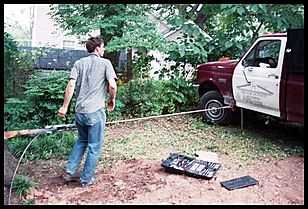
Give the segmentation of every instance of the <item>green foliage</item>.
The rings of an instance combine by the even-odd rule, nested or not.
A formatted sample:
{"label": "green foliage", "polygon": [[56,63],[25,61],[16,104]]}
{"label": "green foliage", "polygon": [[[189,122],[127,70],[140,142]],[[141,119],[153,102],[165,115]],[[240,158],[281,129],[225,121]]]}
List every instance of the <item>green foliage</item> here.
{"label": "green foliage", "polygon": [[127,115],[135,116],[139,116],[143,117],[144,116],[157,115],[161,113],[163,108],[163,104],[160,104],[160,96],[163,91],[163,87],[161,82],[155,82],[151,80],[147,79],[139,79],[137,80],[132,80],[128,83],[126,91],[126,97],[124,103],[126,107],[124,111]]}
{"label": "green foliage", "polygon": [[[4,106],[5,120],[5,130],[14,130],[40,128],[50,125],[69,123],[73,123],[74,117],[75,98],[74,95],[70,105],[66,121],[64,121],[57,116],[57,111],[63,102],[65,86],[66,86],[69,73],[64,71],[40,71],[32,75],[32,76],[25,86],[26,92],[25,91],[26,98],[22,100],[15,98],[9,98]],[[198,99],[194,89],[189,82],[183,79],[171,80],[167,81],[143,79],[137,79],[118,87],[117,97],[115,110],[107,114],[108,121],[120,120],[125,117],[141,117],[192,110],[197,104]],[[61,132],[50,135],[40,136],[29,148],[27,153],[24,157],[23,162],[35,159],[49,159],[55,156],[59,156],[68,155],[74,142],[75,135],[73,136],[68,132]],[[12,140],[8,141],[8,147],[17,159],[19,158],[30,141],[31,140],[23,137],[19,137]]]}
{"label": "green foliage", "polygon": [[[26,26],[20,24],[20,22],[15,19],[14,20],[7,17],[6,16],[5,21],[4,28],[5,32],[11,34],[14,39],[28,40],[31,42],[31,36],[32,36],[31,32],[31,28],[29,28]],[[23,42],[19,45],[28,46],[32,44],[30,43],[29,45],[29,42]]]}
{"label": "green foliage", "polygon": [[192,110],[197,105],[198,97],[194,88],[189,81],[184,80],[183,78],[178,78],[180,79],[170,80],[164,81],[162,103],[165,105],[164,110],[164,112],[169,113],[188,111]]}
{"label": "green foliage", "polygon": [[18,50],[16,42],[10,33],[4,32],[4,99],[11,97],[20,97],[23,95],[19,92],[22,92],[22,86],[27,79],[28,75],[32,73],[30,66],[31,66],[31,60],[26,56]]}
{"label": "green foliage", "polygon": [[26,98],[22,100],[15,98],[9,98],[4,106],[5,120],[5,130],[38,128],[41,128],[47,125],[50,125],[66,123],[72,123],[74,119],[75,96],[74,98],[73,96],[65,121],[57,116],[57,112],[63,103],[64,94],[70,72],[62,71],[51,71],[47,72],[39,71],[31,76],[31,79],[24,85]]}
{"label": "green foliage", "polygon": [[[24,138],[18,137],[13,140],[11,140],[7,141],[7,144],[8,148],[13,155],[18,159],[19,159],[27,146],[30,142],[32,140],[28,138]],[[27,161],[27,155],[21,160],[22,163]],[[31,146],[30,146],[28,150],[31,149]]]}
{"label": "green foliage", "polygon": [[[265,32],[270,32],[274,33],[285,32],[289,28],[294,28],[303,27],[303,5],[267,4],[236,4],[226,5],[222,4],[220,8],[222,12],[218,15],[212,18],[211,26],[209,24],[209,32],[217,44],[216,53],[219,57],[226,56],[233,58],[240,57],[247,49],[255,38]],[[232,23],[237,22],[237,25]]]}
{"label": "green foliage", "polygon": [[132,69],[133,69],[133,73],[136,78],[149,78],[149,72],[151,69],[151,61],[155,60],[154,56],[150,55],[147,55],[146,52],[141,51],[143,50],[138,50],[133,60]]}
{"label": "green foliage", "polygon": [[99,30],[101,31],[101,35],[107,42],[111,39],[107,37],[116,36],[120,36],[122,33],[122,29],[125,18],[125,12],[127,5],[123,4],[61,4],[57,5],[51,5],[50,7],[51,11],[50,14],[53,19],[58,23],[61,28],[68,30],[70,35],[87,35],[90,31]]}
{"label": "green foliage", "polygon": [[[53,20],[55,20],[60,27],[68,31],[70,35],[87,35],[95,30],[100,32],[99,36],[103,38],[108,43],[106,46],[106,57],[114,53],[121,51],[128,51],[132,49],[150,50],[163,48],[166,41],[162,36],[162,34],[157,33],[155,23],[149,20],[146,14],[149,10],[150,6],[146,4],[61,4],[57,5],[52,5],[50,14]],[[116,69],[118,65],[118,57],[116,57],[111,60],[115,66]],[[131,79],[131,73],[129,73],[129,79]],[[139,70],[135,68],[135,73]],[[99,34],[90,34],[94,36]]]}
{"label": "green foliage", "polygon": [[[162,17],[164,17],[175,26],[180,26],[187,20],[193,20],[197,25],[211,36],[213,40],[206,44],[203,49],[208,52],[208,60],[211,61],[223,57],[237,58],[243,54],[251,44],[254,39],[265,32],[270,32],[275,33],[284,32],[289,28],[304,28],[304,4],[294,4],[290,5],[286,4],[194,4],[196,5],[182,4],[178,5],[162,4],[164,5],[155,6],[157,11],[160,11]],[[199,6],[202,8],[198,10]]]}
{"label": "green foliage", "polygon": [[100,31],[100,35],[108,44],[105,51],[110,52],[136,48],[147,48],[152,45],[156,45],[160,42],[155,40],[158,36],[154,33],[155,25],[148,20],[145,14],[148,10],[149,6],[145,4],[60,4],[58,5],[52,5],[50,15],[59,25],[63,29],[70,31],[69,34],[80,35],[86,35],[90,32],[96,30]]}
{"label": "green foliage", "polygon": [[176,30],[180,30],[177,27],[181,26],[181,29],[183,33],[183,37],[178,37],[176,41],[170,41],[168,46],[163,51],[164,53],[170,55],[165,59],[168,63],[173,62],[175,63],[169,67],[164,67],[159,73],[160,78],[168,77],[169,78],[174,79],[182,77],[188,79],[188,76],[192,74],[192,71],[194,71],[197,64],[202,63],[207,61],[208,53],[205,49],[205,46],[210,42],[211,38],[202,31],[196,24],[191,21],[185,21],[179,18],[169,20],[171,24],[175,25]]}
{"label": "green foliage", "polygon": [[[21,162],[24,163],[33,160],[41,159],[46,160],[56,157],[69,156],[75,141],[77,134],[76,132],[59,132],[49,135],[39,136],[29,147]],[[26,147],[30,143],[31,139],[23,137],[18,137],[7,142],[8,148],[13,155],[18,159],[20,158]]]}
{"label": "green foliage", "polygon": [[156,80],[142,79],[137,80],[133,80],[128,83],[125,94],[126,95],[123,99],[126,109],[122,112],[126,115],[142,117],[147,116],[178,112],[179,111],[187,111],[193,109],[196,105],[198,100],[193,88],[187,80],[181,79],[166,81]]}
{"label": "green foliage", "polygon": [[37,183],[33,182],[32,180],[27,177],[23,176],[17,176],[14,180],[12,185],[12,189],[18,194],[20,198],[23,197],[24,197],[30,192],[32,188],[37,188]]}
{"label": "green foliage", "polygon": [[136,49],[144,51],[145,50],[149,51],[150,50],[160,50],[165,47],[167,43],[166,39],[159,33],[157,33],[155,22],[151,21],[148,17],[145,12],[148,12],[148,5],[142,4],[134,5],[127,5],[126,13],[126,17],[125,23],[123,27],[123,34],[120,36],[113,37],[109,43],[107,49],[112,51],[117,50],[127,50]]}
{"label": "green foliage", "polygon": [[[117,87],[117,93],[115,105],[115,109],[111,112],[107,112],[106,110],[107,117],[107,121],[110,121],[121,120],[123,116],[123,113],[126,107],[125,108],[124,99],[126,97],[125,92],[126,94],[125,86],[122,85]],[[106,97],[107,100],[108,96],[108,94]]]}

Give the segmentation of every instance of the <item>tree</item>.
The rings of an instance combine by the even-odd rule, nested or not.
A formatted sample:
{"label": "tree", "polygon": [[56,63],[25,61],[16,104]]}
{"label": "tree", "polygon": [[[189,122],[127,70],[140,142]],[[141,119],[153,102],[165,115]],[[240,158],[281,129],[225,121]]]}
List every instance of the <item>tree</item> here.
{"label": "tree", "polygon": [[31,30],[25,26],[21,25],[18,21],[9,19],[10,18],[6,18],[5,25],[4,29],[6,30],[4,31],[10,34],[15,38],[13,39],[30,40],[31,40]]}
{"label": "tree", "polygon": [[165,4],[163,5],[154,6],[156,10],[160,11],[163,17],[168,19],[170,21],[175,18],[181,18],[187,20],[192,20],[202,29],[210,35],[213,39],[206,47],[207,52],[213,55],[208,58],[211,59],[216,59],[223,56],[227,56],[234,58],[240,56],[257,36],[265,32],[286,32],[286,29],[291,28],[304,28],[304,5],[300,4],[289,5],[285,4],[200,4],[181,4],[177,5]]}
{"label": "tree", "polygon": [[107,42],[106,51],[106,57],[110,59],[115,67],[117,69],[119,51],[124,50],[129,50],[133,48],[141,49],[142,48],[154,48],[158,46],[160,42],[157,39],[158,37],[155,32],[155,26],[147,19],[146,12],[149,8],[149,5],[143,4],[60,4],[60,5],[51,5],[51,16],[63,30],[69,30],[69,34],[80,35],[86,35],[95,30],[100,30],[100,36]]}

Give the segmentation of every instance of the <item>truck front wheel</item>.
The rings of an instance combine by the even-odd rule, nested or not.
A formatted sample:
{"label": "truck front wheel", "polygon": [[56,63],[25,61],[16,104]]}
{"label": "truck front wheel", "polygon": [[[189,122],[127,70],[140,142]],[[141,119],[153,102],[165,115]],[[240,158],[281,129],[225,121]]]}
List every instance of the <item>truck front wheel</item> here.
{"label": "truck front wheel", "polygon": [[227,108],[222,109],[218,109],[225,106],[226,106],[223,101],[223,99],[221,95],[218,91],[214,90],[213,90],[206,93],[201,97],[200,102],[200,109],[209,109],[203,112],[202,111],[202,116],[205,121],[209,123],[220,124],[224,125],[229,123],[231,119],[231,114],[232,114],[231,110]]}

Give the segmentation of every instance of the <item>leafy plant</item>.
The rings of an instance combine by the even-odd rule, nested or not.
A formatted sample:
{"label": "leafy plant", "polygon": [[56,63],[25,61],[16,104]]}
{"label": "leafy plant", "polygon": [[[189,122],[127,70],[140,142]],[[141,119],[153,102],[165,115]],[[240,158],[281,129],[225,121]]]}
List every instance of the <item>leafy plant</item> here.
{"label": "leafy plant", "polygon": [[22,86],[26,81],[28,77],[32,72],[31,65],[32,64],[31,59],[28,59],[28,56],[20,52],[17,47],[17,43],[14,39],[10,33],[4,32],[4,99],[11,97],[23,97],[22,91],[23,92]]}
{"label": "leafy plant", "polygon": [[177,78],[179,79],[175,79],[164,81],[163,85],[162,102],[165,106],[164,108],[164,112],[171,113],[184,111],[188,111],[192,110],[196,107],[198,99],[197,95],[194,88],[189,81],[187,81],[182,78]]}
{"label": "leafy plant", "polygon": [[[203,45],[203,49],[208,53],[208,61],[217,60],[222,57],[230,57],[231,59],[235,59],[242,55],[256,37],[266,32],[279,33],[284,32],[289,28],[304,28],[304,4],[157,4],[152,6],[154,10],[160,13],[160,16],[171,24],[178,27],[182,26],[184,22],[191,20],[205,32],[211,36],[212,40],[205,45]],[[204,42],[198,42],[202,45]],[[181,53],[184,54],[183,50]]]}
{"label": "leafy plant", "polygon": [[[69,156],[70,153],[75,142],[77,136],[77,132],[60,132],[49,135],[40,136],[31,144],[23,158],[21,162],[24,163],[30,160],[42,159],[45,160],[51,159],[52,157],[56,157]],[[22,137],[18,137],[7,142],[8,148],[11,152],[16,158],[20,158],[26,147],[29,144],[30,140],[29,138]]]}
{"label": "leafy plant", "polygon": [[25,89],[25,97],[23,100],[16,98],[9,98],[4,106],[5,120],[5,130],[37,128],[42,128],[42,126],[66,123],[72,123],[74,119],[75,96],[74,98],[73,96],[65,121],[64,121],[57,116],[57,112],[63,102],[66,85],[68,80],[69,72],[63,71],[51,71],[47,72],[39,71],[34,73],[24,87]]}
{"label": "leafy plant", "polygon": [[159,104],[160,93],[162,92],[162,85],[160,85],[157,81],[156,86],[154,81],[147,79],[140,79],[138,80],[132,80],[128,83],[127,88],[126,99],[124,100],[125,106],[126,104],[126,109],[124,110],[127,115],[136,116],[142,116],[140,117],[159,114],[162,112],[162,104]]}
{"label": "leafy plant", "polygon": [[150,66],[151,61],[155,60],[154,56],[146,54],[146,51],[138,50],[133,60],[132,69],[133,67],[133,74],[135,77],[136,78],[149,78],[149,72],[151,69],[151,64]]}
{"label": "leafy plant", "polygon": [[[107,120],[108,121],[121,120],[123,115],[125,111],[126,106],[125,105],[124,100],[126,96],[126,84],[122,85],[117,87],[117,93],[115,105],[115,109],[111,112],[107,112],[106,110]],[[106,99],[108,98],[108,95],[107,94]]]}
{"label": "leafy plant", "polygon": [[12,183],[12,189],[18,194],[20,198],[25,196],[30,192],[32,188],[37,188],[37,183],[33,182],[32,180],[25,176],[17,176]]}
{"label": "leafy plant", "polygon": [[175,30],[181,30],[183,35],[178,37],[176,40],[169,41],[169,45],[165,49],[161,51],[168,55],[165,59],[166,63],[171,63],[171,66],[164,67],[161,71],[155,73],[159,73],[159,78],[165,78],[165,77],[173,79],[182,78],[188,79],[192,72],[195,68],[197,64],[205,62],[208,60],[208,53],[206,49],[205,51],[205,46],[209,44],[212,39],[193,22],[191,21],[185,21],[183,18],[175,17],[168,22],[173,25]]}

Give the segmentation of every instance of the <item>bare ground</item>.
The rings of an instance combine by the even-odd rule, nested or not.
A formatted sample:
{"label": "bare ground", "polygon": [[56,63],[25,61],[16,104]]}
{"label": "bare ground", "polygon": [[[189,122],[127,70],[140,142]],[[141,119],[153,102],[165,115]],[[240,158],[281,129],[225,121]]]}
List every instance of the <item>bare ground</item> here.
{"label": "bare ground", "polygon": [[[65,167],[66,161],[54,158],[48,161],[33,161],[25,165],[28,175],[33,181],[37,182],[39,186],[28,198],[35,198],[35,204],[41,205],[50,204],[71,204],[75,205],[96,204],[124,204],[128,205],[137,204],[172,204],[179,205],[183,204],[187,205],[208,204],[232,205],[237,204],[244,205],[248,204],[253,205],[304,205],[304,157],[290,156],[282,160],[278,160],[271,158],[264,158],[253,161],[249,163],[244,163],[234,157],[224,154],[219,154],[219,161],[222,166],[211,180],[200,179],[182,175],[167,173],[161,165],[161,160],[167,158],[166,153],[162,153],[160,159],[156,158],[148,158],[132,160],[119,160],[110,168],[106,168],[100,163],[97,168],[96,175],[99,179],[95,184],[88,188],[80,188],[79,182],[65,183],[62,177]],[[260,182],[256,185],[230,191],[221,186],[220,182],[248,175]],[[20,201],[13,194],[12,204],[20,204]],[[122,131],[118,127],[115,131],[114,136]],[[121,133],[125,133],[126,129]]]}
{"label": "bare ground", "polygon": [[[277,160],[263,159],[246,166],[242,166],[234,161],[231,164],[228,156],[220,156],[220,163],[229,165],[226,167],[222,166],[211,180],[200,179],[182,175],[167,173],[160,165],[161,159],[150,159],[124,160],[118,161],[113,168],[106,168],[98,167],[96,175],[100,178],[95,184],[88,188],[80,188],[79,182],[65,183],[62,177],[63,172],[59,168],[64,166],[66,162],[60,161],[54,159],[48,162],[33,162],[27,166],[31,167],[30,177],[39,184],[39,188],[33,194],[36,204],[250,204],[273,205],[304,205],[304,158],[292,156],[288,157],[283,160]],[[219,182],[247,175],[249,175],[257,180],[260,184],[240,189],[230,191],[221,186]],[[15,204],[17,200],[15,197]]]}

